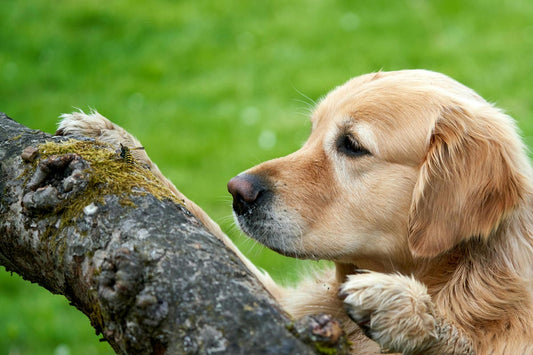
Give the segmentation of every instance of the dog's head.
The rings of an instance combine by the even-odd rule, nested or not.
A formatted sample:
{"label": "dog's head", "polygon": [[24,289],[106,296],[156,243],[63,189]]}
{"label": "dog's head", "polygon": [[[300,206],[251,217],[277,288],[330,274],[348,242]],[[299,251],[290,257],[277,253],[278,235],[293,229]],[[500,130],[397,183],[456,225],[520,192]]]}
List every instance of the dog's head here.
{"label": "dog's head", "polygon": [[512,119],[495,108],[471,90],[442,74],[419,70],[367,74],[353,79],[329,93],[317,106],[312,116],[312,133],[301,149],[285,157],[265,162],[233,178],[227,186],[234,199],[233,206],[237,220],[243,231],[266,246],[283,254],[303,258],[318,258],[351,263],[361,258],[372,258],[393,263],[415,256],[433,257],[470,238],[488,238],[501,222],[520,202],[527,188],[528,160]]}

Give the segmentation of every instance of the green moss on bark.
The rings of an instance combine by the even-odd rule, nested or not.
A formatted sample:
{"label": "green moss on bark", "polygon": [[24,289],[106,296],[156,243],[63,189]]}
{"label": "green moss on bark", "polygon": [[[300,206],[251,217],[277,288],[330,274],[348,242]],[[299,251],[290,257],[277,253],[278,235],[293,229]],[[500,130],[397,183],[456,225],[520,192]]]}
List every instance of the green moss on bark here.
{"label": "green moss on bark", "polygon": [[72,153],[76,154],[89,163],[90,167],[84,171],[88,183],[84,190],[74,196],[64,199],[51,211],[47,211],[38,217],[44,218],[53,215],[60,216],[61,220],[58,228],[52,233],[44,233],[49,237],[65,227],[72,224],[83,212],[85,207],[91,204],[104,204],[104,197],[110,195],[119,196],[121,205],[136,207],[129,196],[151,194],[160,200],[167,199],[179,204],[183,204],[152,172],[133,159],[123,159],[110,145],[97,141],[81,141],[72,139],[61,142],[50,141],[38,146],[39,156],[28,167],[25,173],[21,177],[26,177],[26,183],[35,172],[39,163],[48,158]]}

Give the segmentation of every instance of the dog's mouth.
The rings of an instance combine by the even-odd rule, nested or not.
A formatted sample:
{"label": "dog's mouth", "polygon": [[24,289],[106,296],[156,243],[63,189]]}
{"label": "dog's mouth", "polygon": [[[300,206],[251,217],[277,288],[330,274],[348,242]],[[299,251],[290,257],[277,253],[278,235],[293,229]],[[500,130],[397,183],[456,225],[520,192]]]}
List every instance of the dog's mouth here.
{"label": "dog's mouth", "polygon": [[241,230],[250,237],[265,246],[283,255],[298,258],[304,258],[304,256],[295,249],[295,241],[298,237],[294,233],[293,229],[290,224],[283,223],[283,218],[280,219],[272,213],[268,207],[258,206],[248,210],[240,214],[234,210],[234,216]]}

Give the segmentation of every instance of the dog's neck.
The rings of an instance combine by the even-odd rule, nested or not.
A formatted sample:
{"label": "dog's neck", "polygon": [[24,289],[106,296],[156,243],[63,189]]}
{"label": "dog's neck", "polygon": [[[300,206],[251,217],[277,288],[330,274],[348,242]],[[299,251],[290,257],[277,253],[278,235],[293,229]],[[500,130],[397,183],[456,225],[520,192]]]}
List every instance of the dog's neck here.
{"label": "dog's neck", "polygon": [[385,258],[372,255],[364,256],[360,255],[352,260],[349,259],[335,262],[337,282],[341,283],[345,281],[347,275],[353,274],[355,270],[361,269],[362,270],[369,270],[384,273],[399,273],[409,275],[414,273],[413,268],[414,262],[410,253],[407,249],[403,254],[392,256]]}
{"label": "dog's neck", "polygon": [[409,257],[393,262],[389,259],[385,262],[380,262],[378,258],[372,257],[360,257],[350,263],[344,262],[335,262],[336,280],[340,283],[345,282],[348,275],[356,273],[359,270],[368,270],[385,273],[391,273],[395,272],[405,274],[412,274],[412,267],[408,267],[412,264],[412,258]]}

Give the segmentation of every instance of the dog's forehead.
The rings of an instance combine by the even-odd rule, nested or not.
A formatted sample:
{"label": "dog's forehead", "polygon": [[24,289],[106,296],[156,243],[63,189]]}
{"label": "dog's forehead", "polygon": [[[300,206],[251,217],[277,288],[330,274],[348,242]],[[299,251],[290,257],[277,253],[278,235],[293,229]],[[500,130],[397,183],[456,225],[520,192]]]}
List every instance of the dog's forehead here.
{"label": "dog's forehead", "polygon": [[[331,115],[339,116],[358,113],[362,114],[362,118],[382,113],[394,114],[407,109],[419,109],[428,104],[438,96],[438,92],[446,87],[450,92],[456,82],[442,74],[424,71],[412,70],[413,71],[380,72],[356,77],[337,87],[327,94],[320,102],[316,109],[313,120],[320,121],[324,119],[329,121]],[[387,121],[383,123],[391,123]]]}
{"label": "dog's forehead", "polygon": [[[446,104],[446,100],[456,97],[459,101],[467,100],[471,102],[476,101],[481,104],[487,103],[472,90],[444,74],[425,70],[401,70],[403,71],[381,72],[362,75],[351,79],[342,85],[335,88],[322,99],[316,109],[313,121],[329,120],[328,116],[333,114],[344,115],[357,112],[371,114],[388,113],[388,118],[393,114],[408,110],[412,112],[416,110],[420,111],[424,108]],[[384,120],[384,124],[396,123]]]}

